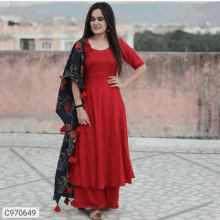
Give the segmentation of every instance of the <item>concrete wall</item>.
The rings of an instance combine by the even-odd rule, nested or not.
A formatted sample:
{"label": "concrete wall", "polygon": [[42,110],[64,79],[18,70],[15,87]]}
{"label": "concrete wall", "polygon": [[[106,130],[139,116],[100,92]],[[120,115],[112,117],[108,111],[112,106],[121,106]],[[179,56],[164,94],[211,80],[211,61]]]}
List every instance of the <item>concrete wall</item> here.
{"label": "concrete wall", "polygon": [[[145,60],[148,67],[146,73],[126,88],[120,90],[125,104],[127,119],[129,136],[158,137],[183,137],[220,138],[220,132],[220,53],[155,53],[139,52],[140,57]],[[58,133],[63,124],[61,120],[55,112],[57,98],[60,81],[59,74],[61,76],[70,52],[40,52],[0,51],[0,86],[1,90],[0,95],[0,132],[20,132],[43,133]],[[124,63],[122,80],[131,74],[133,70],[128,64]]]}

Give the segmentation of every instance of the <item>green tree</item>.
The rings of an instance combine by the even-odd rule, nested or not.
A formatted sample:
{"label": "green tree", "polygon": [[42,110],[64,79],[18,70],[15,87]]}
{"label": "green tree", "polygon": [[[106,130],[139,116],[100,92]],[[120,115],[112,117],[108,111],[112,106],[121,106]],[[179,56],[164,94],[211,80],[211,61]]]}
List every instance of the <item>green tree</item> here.
{"label": "green tree", "polygon": [[135,42],[134,46],[135,50],[140,51],[152,51],[183,52],[220,52],[220,34],[213,35],[207,34],[203,35],[199,34],[193,34],[187,33],[181,30],[175,30],[177,31],[166,33],[165,35],[152,33],[151,31],[146,31],[142,33],[136,33],[135,36],[134,42]]}

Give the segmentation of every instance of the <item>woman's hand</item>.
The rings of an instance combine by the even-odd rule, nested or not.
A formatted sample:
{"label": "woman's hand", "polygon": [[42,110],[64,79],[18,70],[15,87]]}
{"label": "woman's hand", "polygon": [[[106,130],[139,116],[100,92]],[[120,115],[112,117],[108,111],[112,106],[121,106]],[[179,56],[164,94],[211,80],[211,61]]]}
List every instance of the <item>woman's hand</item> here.
{"label": "woman's hand", "polygon": [[120,89],[125,87],[122,81],[120,81],[122,80],[117,77],[119,76],[109,76],[110,80],[109,78],[108,83],[112,83],[111,84],[115,83],[116,84],[109,86],[112,87],[116,87],[120,88]]}
{"label": "woman's hand", "polygon": [[87,112],[85,111],[83,107],[80,107],[76,109],[77,113],[78,120],[80,124],[86,124],[84,125],[89,124],[91,128],[91,125]]}

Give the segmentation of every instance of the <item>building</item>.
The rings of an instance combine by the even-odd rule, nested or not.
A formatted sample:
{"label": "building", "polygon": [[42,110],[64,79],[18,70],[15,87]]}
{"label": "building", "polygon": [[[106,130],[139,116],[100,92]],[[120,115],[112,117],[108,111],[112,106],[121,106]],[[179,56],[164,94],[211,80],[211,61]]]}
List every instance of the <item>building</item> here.
{"label": "building", "polygon": [[[76,25],[76,21],[74,17],[67,17],[55,14],[55,15],[49,18],[45,19],[44,24],[38,25],[34,22],[30,20],[22,18],[21,16],[0,16],[0,50],[17,50],[42,51],[70,51],[73,45],[78,39],[82,37],[84,29],[84,26],[80,25]],[[134,34],[133,27],[129,25],[116,25],[118,36],[123,38],[133,49],[134,46]]]}

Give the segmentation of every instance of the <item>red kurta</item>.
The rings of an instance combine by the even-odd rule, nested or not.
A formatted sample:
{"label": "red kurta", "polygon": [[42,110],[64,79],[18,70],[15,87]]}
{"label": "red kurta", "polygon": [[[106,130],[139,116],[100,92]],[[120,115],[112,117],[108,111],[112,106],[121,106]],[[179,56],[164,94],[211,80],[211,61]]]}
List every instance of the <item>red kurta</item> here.
{"label": "red kurta", "polygon": [[[132,167],[129,154],[127,128],[125,107],[118,87],[109,87],[114,84],[108,83],[109,76],[116,76],[117,72],[117,67],[115,59],[111,51],[110,47],[104,50],[100,50],[92,49],[86,37],[85,56],[85,63],[87,71],[85,77],[83,98],[85,101],[84,108],[88,115],[92,128],[88,125],[80,125],[81,131],[76,140],[74,152],[74,157],[76,158],[76,162],[70,171],[69,176],[69,182],[77,186],[85,188],[86,187],[97,189],[105,189],[106,186],[113,187],[118,187],[123,186],[127,183],[132,183],[132,178],[135,177]],[[123,53],[122,54],[122,58],[135,69],[143,65],[145,63],[137,54],[123,39],[119,38]]]}

